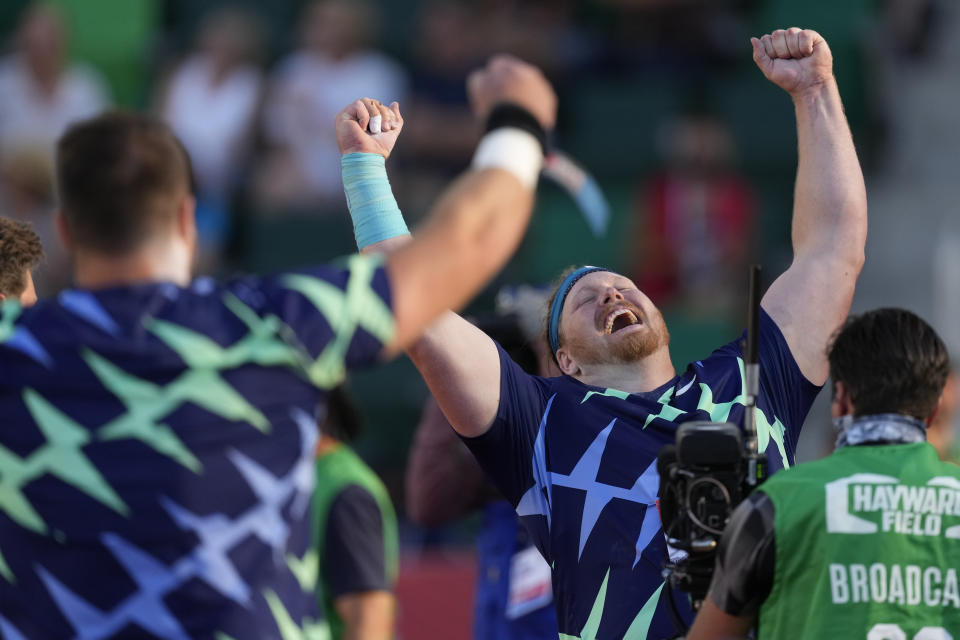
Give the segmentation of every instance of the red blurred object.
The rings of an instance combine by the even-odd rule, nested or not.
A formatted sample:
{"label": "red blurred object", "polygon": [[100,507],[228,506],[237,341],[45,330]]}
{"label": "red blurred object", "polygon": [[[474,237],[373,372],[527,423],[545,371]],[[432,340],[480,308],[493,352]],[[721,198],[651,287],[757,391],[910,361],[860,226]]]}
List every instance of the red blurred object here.
{"label": "red blurred object", "polygon": [[473,622],[472,618],[477,566],[475,553],[470,550],[407,554],[401,557],[399,577],[396,587],[396,595],[398,604],[397,621],[397,640],[471,640]]}

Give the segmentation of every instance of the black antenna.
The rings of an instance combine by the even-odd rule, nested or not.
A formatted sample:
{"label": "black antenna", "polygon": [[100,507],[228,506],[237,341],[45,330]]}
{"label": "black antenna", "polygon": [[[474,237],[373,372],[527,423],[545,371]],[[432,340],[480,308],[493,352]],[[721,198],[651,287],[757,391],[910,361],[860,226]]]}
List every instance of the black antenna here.
{"label": "black antenna", "polygon": [[759,451],[756,424],[756,407],[759,388],[758,342],[760,295],[761,267],[756,264],[750,266],[749,279],[747,332],[744,354],[744,366],[745,407],[744,418],[745,447],[748,461],[747,484],[754,487],[764,480],[766,475],[765,457],[761,463],[761,456]]}
{"label": "black antenna", "polygon": [[757,348],[760,301],[760,294],[761,276],[762,270],[760,265],[755,264],[750,266],[749,279],[748,310],[747,329],[747,341],[745,353],[745,364],[758,364],[758,352]]}

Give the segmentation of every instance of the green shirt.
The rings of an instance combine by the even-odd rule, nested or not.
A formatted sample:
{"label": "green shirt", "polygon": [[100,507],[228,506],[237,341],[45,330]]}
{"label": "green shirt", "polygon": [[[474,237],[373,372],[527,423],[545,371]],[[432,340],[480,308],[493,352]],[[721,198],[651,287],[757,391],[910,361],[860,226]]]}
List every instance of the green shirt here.
{"label": "green shirt", "polygon": [[775,503],[775,567],[772,590],[759,612],[758,639],[865,638],[869,640],[945,640],[944,628],[955,634],[960,627],[960,592],[956,567],[960,558],[960,468],[940,461],[933,447],[926,443],[846,447],[822,460],[779,473],[760,488]]}
{"label": "green shirt", "polygon": [[344,594],[380,590],[392,590],[395,584],[398,566],[398,543],[396,516],[386,488],[375,473],[347,446],[339,443],[320,454],[316,463],[317,487],[313,497],[314,546],[318,554],[319,583],[317,593],[321,608],[325,612],[334,640],[343,635],[343,624],[333,604],[336,598]]}

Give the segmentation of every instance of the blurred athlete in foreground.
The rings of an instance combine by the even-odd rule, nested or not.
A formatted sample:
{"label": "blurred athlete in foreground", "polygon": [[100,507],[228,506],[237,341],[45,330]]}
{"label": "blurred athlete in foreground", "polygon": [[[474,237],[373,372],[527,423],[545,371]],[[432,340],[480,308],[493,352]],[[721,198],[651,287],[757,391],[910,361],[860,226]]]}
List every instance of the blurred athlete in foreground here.
{"label": "blurred athlete in foreground", "polygon": [[[670,357],[668,333],[659,310],[629,279],[604,269],[581,268],[565,276],[550,309],[548,339],[563,377],[545,379],[524,373],[490,338],[454,313],[444,315],[408,350],[446,416],[523,519],[552,570],[560,638],[664,638],[674,634],[661,572],[667,549],[654,503],[657,490],[656,455],[661,446],[674,440],[677,425],[690,420],[743,421],[743,361],[738,340],[726,345],[677,374]],[[757,414],[760,447],[767,452],[773,471],[790,465],[806,412],[827,376],[826,346],[832,333],[845,319],[864,258],[867,212],[863,179],[832,71],[832,57],[826,42],[814,31],[790,29],[752,40],[754,60],[767,78],[790,94],[796,109],[799,155],[793,222],[794,261],[773,284],[762,299],[759,344],[761,378]],[[403,245],[402,237],[365,248],[374,251]],[[613,146],[609,153],[630,152]]]}
{"label": "blurred athlete in foreground", "polygon": [[[271,277],[245,278],[221,286],[208,279],[190,280],[196,233],[189,161],[181,145],[163,124],[144,116],[114,112],[72,127],[58,143],[57,171],[63,237],[74,259],[76,287],[30,309],[5,304],[0,317],[0,595],[0,634],[5,638],[124,637],[284,638],[315,637],[316,601],[299,583],[310,540],[308,509],[313,488],[317,405],[349,368],[377,362],[402,350],[444,309],[462,306],[510,256],[528,221],[542,155],[536,136],[491,122],[471,170],[446,190],[418,239],[385,259],[354,255],[339,263]],[[536,68],[503,59],[470,77],[469,91],[481,119],[500,102],[516,103],[534,131],[553,126],[554,92]],[[367,100],[356,102],[336,117],[337,137],[347,165],[352,154],[374,155],[381,171],[403,123],[396,103],[391,110]],[[377,194],[362,184],[351,196],[355,207],[377,202]]]}
{"label": "blurred athlete in foreground", "polygon": [[960,591],[955,560],[960,552],[960,468],[939,459],[935,448],[926,442],[925,431],[937,412],[950,365],[946,347],[934,330],[915,314],[901,309],[879,309],[851,318],[837,336],[828,355],[833,388],[832,414],[838,429],[837,450],[825,459],[797,466],[765,482],[735,510],[723,534],[711,589],[687,640],[716,640],[745,639],[756,624],[758,639],[793,640],[829,638],[866,638],[870,640],[948,640],[960,627]]}

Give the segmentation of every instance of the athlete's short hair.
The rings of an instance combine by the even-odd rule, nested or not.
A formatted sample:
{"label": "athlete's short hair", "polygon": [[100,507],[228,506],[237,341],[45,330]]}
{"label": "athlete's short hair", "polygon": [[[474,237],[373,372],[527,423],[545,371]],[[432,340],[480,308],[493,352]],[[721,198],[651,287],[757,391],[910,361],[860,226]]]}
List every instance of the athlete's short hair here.
{"label": "athlete's short hair", "polygon": [[855,416],[895,413],[926,419],[934,413],[950,370],[950,362],[946,346],[932,327],[914,313],[903,309],[883,308],[850,317],[834,337],[828,353],[830,374],[834,381],[842,382],[849,392]]}
{"label": "athlete's short hair", "polygon": [[193,189],[192,169],[187,152],[168,126],[156,117],[124,111],[110,111],[70,127],[57,143],[56,178],[59,203],[74,243],[79,246],[115,256],[128,254],[138,249],[157,233],[165,231],[175,220],[180,195]]}
{"label": "athlete's short hair", "polygon": [[44,256],[41,242],[38,236],[29,225],[5,218],[0,217],[0,294],[8,298],[17,298],[23,293],[27,285],[26,273],[36,268]]}

